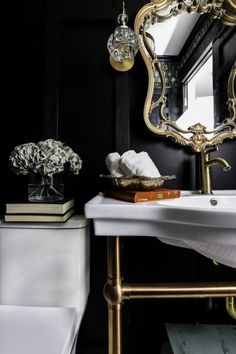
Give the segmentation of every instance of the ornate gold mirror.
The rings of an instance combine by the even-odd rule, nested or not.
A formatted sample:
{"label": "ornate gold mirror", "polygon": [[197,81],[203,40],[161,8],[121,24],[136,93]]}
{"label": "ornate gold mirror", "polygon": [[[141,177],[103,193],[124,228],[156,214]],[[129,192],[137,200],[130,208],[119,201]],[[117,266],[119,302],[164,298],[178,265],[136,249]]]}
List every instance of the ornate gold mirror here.
{"label": "ornate gold mirror", "polygon": [[[198,152],[208,147],[221,143],[226,139],[233,139],[236,135],[236,99],[235,95],[236,75],[236,0],[153,0],[141,8],[136,17],[134,26],[139,45],[140,51],[146,65],[148,73],[148,87],[146,99],[144,106],[144,120],[149,130],[155,134],[170,137],[177,143],[191,147],[194,151]],[[230,60],[225,61],[230,55]]]}

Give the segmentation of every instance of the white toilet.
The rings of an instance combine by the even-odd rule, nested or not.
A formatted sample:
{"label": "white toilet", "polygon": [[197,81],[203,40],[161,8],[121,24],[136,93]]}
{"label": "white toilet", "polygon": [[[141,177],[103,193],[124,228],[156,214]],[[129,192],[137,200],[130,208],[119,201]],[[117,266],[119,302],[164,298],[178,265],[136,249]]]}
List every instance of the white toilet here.
{"label": "white toilet", "polygon": [[8,223],[0,222],[0,354],[66,354],[75,353],[76,341],[82,318],[86,307],[89,290],[89,223],[83,216],[75,215],[65,223]]}

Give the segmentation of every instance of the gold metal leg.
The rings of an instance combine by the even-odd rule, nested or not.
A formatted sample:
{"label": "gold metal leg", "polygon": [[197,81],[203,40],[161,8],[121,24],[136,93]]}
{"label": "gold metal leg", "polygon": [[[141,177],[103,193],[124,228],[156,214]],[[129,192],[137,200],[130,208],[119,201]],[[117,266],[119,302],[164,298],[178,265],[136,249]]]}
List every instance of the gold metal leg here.
{"label": "gold metal leg", "polygon": [[236,282],[222,282],[214,283],[210,282],[202,283],[181,283],[147,284],[143,283],[139,284],[122,283],[120,259],[120,238],[112,236],[107,238],[107,280],[104,289],[104,296],[108,305],[108,334],[109,354],[122,354],[122,343],[121,308],[123,301],[135,299],[169,298],[195,298],[218,297],[226,297],[227,310],[232,317],[236,318],[236,313],[234,301],[234,297],[236,297]]}
{"label": "gold metal leg", "polygon": [[122,350],[121,317],[121,305],[122,301],[121,286],[120,263],[120,240],[118,236],[116,237],[108,237],[107,242],[107,258],[108,262],[107,269],[107,281],[104,287],[104,296],[108,304],[108,336],[109,354],[121,354]]}
{"label": "gold metal leg", "polygon": [[113,305],[108,305],[108,347],[109,349],[108,353],[111,354],[121,354],[122,351],[121,346],[122,343],[121,338],[122,334],[121,333],[121,305],[111,306]]}

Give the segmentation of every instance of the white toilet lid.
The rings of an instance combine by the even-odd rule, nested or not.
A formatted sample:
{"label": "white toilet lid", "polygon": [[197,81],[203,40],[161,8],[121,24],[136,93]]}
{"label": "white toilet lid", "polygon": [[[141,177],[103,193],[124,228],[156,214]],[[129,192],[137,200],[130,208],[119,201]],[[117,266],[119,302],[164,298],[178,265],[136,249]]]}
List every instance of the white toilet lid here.
{"label": "white toilet lid", "polygon": [[4,306],[0,306],[0,353],[3,354],[56,354],[67,354],[69,349],[73,344],[78,326],[78,315],[76,309],[72,308],[44,307]]}

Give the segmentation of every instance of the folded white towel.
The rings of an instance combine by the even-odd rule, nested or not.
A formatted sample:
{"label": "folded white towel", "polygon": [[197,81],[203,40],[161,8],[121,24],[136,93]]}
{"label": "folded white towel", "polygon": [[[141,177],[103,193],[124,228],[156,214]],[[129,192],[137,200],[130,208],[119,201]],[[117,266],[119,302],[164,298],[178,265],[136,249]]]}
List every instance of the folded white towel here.
{"label": "folded white towel", "polygon": [[124,175],[124,174],[120,168],[119,164],[120,160],[120,154],[116,152],[112,152],[114,153],[110,153],[106,156],[105,161],[106,166],[108,169],[111,175],[115,177],[120,177]]}
{"label": "folded white towel", "polygon": [[161,176],[157,168],[149,156],[147,152],[142,151],[144,152],[137,153],[133,150],[129,150],[122,155],[120,159],[120,167],[124,172],[126,175],[135,176],[141,176],[145,177],[156,178]]}

